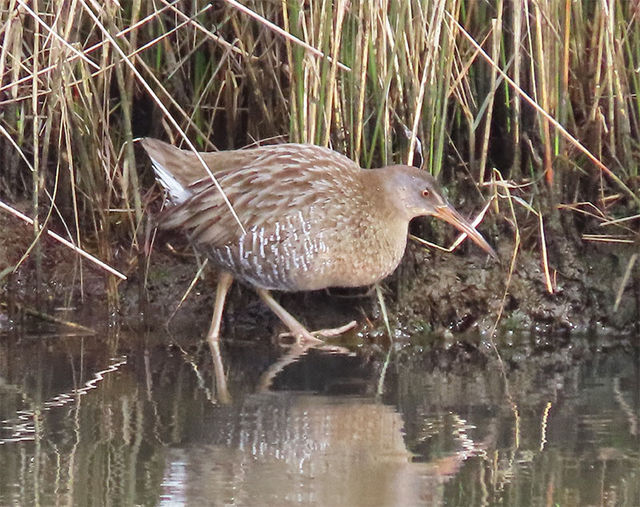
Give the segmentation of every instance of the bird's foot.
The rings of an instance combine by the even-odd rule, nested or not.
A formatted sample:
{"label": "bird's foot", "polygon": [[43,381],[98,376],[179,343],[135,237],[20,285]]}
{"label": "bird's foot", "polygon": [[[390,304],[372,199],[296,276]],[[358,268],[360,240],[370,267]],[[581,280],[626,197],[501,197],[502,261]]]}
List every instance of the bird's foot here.
{"label": "bird's foot", "polygon": [[342,326],[334,328],[324,329],[313,331],[311,333],[314,337],[318,337],[329,338],[339,336],[352,329],[356,327],[357,322],[354,320]]}
{"label": "bird's foot", "polygon": [[278,337],[281,340],[285,338],[294,338],[295,340],[294,344],[300,346],[306,347],[313,346],[322,346],[326,344],[322,338],[329,338],[338,336],[352,329],[357,325],[356,321],[352,321],[340,327],[310,331],[309,331],[304,328],[296,329],[296,332],[287,332],[279,334]]}

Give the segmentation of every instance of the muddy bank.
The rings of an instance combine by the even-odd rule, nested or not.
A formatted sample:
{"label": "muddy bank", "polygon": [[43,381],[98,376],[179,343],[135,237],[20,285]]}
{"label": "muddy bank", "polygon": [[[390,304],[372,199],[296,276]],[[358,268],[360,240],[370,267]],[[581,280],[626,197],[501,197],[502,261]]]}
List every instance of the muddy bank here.
{"label": "muddy bank", "polygon": [[[549,258],[550,273],[555,285],[553,294],[548,293],[539,253],[522,249],[518,251],[512,276],[508,276],[514,247],[507,237],[495,242],[502,262],[494,262],[465,244],[457,253],[430,252],[410,242],[403,264],[384,284],[385,299],[397,339],[423,333],[448,338],[465,334],[477,336],[487,335],[497,323],[498,330],[519,332],[531,330],[555,335],[576,332],[612,332],[629,334],[637,331],[640,302],[640,285],[636,271],[628,283],[617,311],[612,309],[631,252],[605,246],[583,246],[580,251],[565,243],[558,258]],[[42,280],[37,283],[32,256],[23,262],[14,274],[6,273],[2,281],[2,327],[10,327],[22,314],[20,309],[37,307],[41,312],[53,315],[66,308],[65,318],[73,321],[74,310],[81,306],[97,319],[121,319],[137,328],[143,315],[147,327],[161,326],[173,315],[169,329],[178,329],[187,324],[205,332],[209,323],[215,287],[214,270],[205,269],[205,275],[180,305],[180,301],[188,289],[197,270],[196,260],[187,244],[180,237],[161,235],[156,242],[150,260],[125,248],[115,248],[115,267],[125,273],[129,279],[118,284],[119,309],[107,304],[106,275],[50,239],[42,240],[43,263]],[[359,322],[358,332],[349,339],[375,340],[385,334],[375,291],[336,290],[279,295],[282,304],[312,329],[336,326],[353,319]],[[278,319],[263,306],[252,291],[235,284],[229,297],[223,332],[229,339],[270,340],[282,329]],[[30,245],[30,230],[10,218],[0,216],[0,225],[7,240],[0,245],[0,272],[15,264]]]}
{"label": "muddy bank", "polygon": [[553,282],[553,294],[548,291],[539,252],[521,251],[517,253],[513,274],[509,278],[509,271],[514,249],[503,243],[499,249],[502,264],[497,264],[471,253],[467,255],[451,255],[427,252],[416,247],[412,248],[404,269],[412,274],[406,278],[411,281],[399,301],[398,307],[408,322],[423,323],[426,328],[457,333],[475,329],[485,334],[495,327],[503,331],[533,331],[551,334],[565,334],[573,332],[632,332],[637,329],[639,312],[638,279],[629,283],[618,308],[614,312],[614,303],[629,256],[600,249],[585,248],[580,258],[572,256],[571,269],[567,269],[560,263],[549,260],[550,275]]}

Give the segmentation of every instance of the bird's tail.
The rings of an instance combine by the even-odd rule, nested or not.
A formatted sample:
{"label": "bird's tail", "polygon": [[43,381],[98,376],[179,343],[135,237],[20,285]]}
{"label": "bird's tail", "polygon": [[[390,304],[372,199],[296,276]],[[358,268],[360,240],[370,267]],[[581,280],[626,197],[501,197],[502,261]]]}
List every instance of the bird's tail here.
{"label": "bird's tail", "polygon": [[139,141],[146,151],[151,160],[157,181],[161,184],[166,191],[168,200],[174,204],[179,204],[185,201],[192,194],[187,188],[187,182],[181,181],[176,173],[178,169],[184,166],[184,151],[173,146],[153,138],[144,138]]}

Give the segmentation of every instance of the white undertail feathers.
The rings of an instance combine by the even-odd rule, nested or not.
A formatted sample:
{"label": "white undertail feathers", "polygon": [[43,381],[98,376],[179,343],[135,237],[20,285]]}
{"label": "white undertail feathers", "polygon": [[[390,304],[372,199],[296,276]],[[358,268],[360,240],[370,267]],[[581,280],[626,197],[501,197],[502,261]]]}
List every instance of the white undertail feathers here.
{"label": "white undertail feathers", "polygon": [[157,160],[150,156],[156,177],[166,191],[168,200],[172,203],[177,205],[182,203],[191,196],[191,192],[180,183],[173,174],[157,161]]}

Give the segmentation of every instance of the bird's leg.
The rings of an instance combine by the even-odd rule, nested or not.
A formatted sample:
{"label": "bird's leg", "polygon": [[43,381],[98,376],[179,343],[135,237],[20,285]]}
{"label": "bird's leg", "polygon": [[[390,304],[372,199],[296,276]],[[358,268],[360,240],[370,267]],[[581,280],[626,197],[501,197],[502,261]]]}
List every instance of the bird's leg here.
{"label": "bird's leg", "polygon": [[214,367],[218,397],[222,403],[227,403],[231,400],[228,392],[220,350],[219,339],[221,322],[224,305],[227,293],[233,281],[232,275],[226,271],[222,271],[219,276],[216,293],[213,316],[210,328],[206,338],[210,348]]}
{"label": "bird's leg", "polygon": [[319,344],[325,343],[313,334],[327,337],[336,336],[343,333],[352,328],[356,325],[355,320],[346,325],[335,329],[329,329],[313,332],[308,331],[303,325],[288,312],[271,296],[270,292],[264,289],[256,289],[259,296],[290,330],[292,336],[296,339],[296,343],[300,345]]}
{"label": "bird's leg", "polygon": [[298,344],[320,344],[324,342],[314,336],[296,319],[288,312],[273,298],[268,290],[262,289],[256,289],[259,296],[289,329]]}
{"label": "bird's leg", "polygon": [[216,295],[212,320],[207,336],[207,340],[210,345],[219,341],[221,322],[226,296],[229,289],[233,281],[232,275],[227,271],[220,272],[216,291]]}

